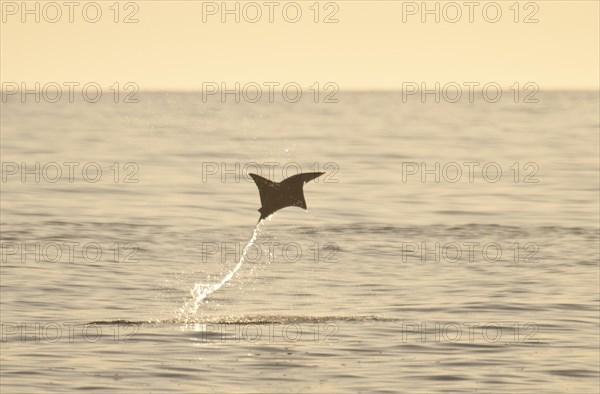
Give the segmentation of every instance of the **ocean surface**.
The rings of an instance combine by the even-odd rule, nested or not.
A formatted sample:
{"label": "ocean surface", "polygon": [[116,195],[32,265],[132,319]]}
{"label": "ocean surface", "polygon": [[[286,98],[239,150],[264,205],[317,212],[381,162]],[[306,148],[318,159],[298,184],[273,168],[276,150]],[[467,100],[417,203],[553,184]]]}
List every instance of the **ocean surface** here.
{"label": "ocean surface", "polygon": [[[482,392],[487,393],[594,393],[599,386],[599,102],[597,92],[540,92],[539,103],[464,101],[458,103],[403,101],[401,93],[344,93],[338,94],[339,103],[289,102],[204,102],[200,93],[139,93],[139,103],[67,101],[37,103],[12,97],[2,104],[1,125],[2,182],[1,203],[1,393],[205,393],[409,392],[414,393]],[[260,198],[248,172],[279,181],[298,172],[323,171],[327,174],[304,186],[308,210],[287,207],[258,225]]]}

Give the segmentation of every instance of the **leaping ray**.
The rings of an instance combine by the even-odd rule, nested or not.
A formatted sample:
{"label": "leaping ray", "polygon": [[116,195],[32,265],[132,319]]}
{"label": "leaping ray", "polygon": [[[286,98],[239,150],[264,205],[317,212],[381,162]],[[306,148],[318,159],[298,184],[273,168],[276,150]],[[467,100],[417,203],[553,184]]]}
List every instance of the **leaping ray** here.
{"label": "leaping ray", "polygon": [[299,207],[306,210],[307,207],[303,192],[303,188],[304,184],[324,174],[324,172],[314,172],[312,173],[303,173],[292,176],[278,183],[262,177],[258,175],[250,173],[249,175],[253,178],[259,190],[262,207],[258,210],[261,214],[259,222],[279,210],[286,207],[293,206]]}

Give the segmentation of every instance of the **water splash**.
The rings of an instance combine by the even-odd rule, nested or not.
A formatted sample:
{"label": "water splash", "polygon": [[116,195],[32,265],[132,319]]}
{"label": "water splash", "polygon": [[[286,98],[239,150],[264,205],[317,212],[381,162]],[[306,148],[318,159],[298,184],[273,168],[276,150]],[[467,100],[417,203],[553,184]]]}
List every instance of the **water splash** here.
{"label": "water splash", "polygon": [[241,257],[233,269],[218,283],[208,284],[196,283],[191,291],[192,298],[186,301],[180,312],[180,315],[194,315],[197,313],[200,306],[206,297],[220,289],[225,284],[231,280],[235,274],[241,267],[244,261],[249,248],[253,245],[259,233],[259,227],[262,222],[261,220],[254,229],[252,236],[244,248]]}

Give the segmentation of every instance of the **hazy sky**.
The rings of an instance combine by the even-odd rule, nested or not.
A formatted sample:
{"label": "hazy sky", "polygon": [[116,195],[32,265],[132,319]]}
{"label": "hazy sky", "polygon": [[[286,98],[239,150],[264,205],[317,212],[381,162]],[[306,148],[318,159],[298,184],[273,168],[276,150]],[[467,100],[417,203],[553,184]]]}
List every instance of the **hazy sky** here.
{"label": "hazy sky", "polygon": [[[32,13],[23,24],[21,2],[2,1],[1,50],[1,82],[96,82],[108,86],[115,82],[135,82],[143,89],[201,90],[202,82],[297,82],[303,85],[335,81],[342,89],[398,89],[405,82],[497,82],[503,85],[534,82],[542,89],[580,88],[597,89],[599,85],[599,1],[550,1],[520,2],[516,8],[513,1],[477,2],[471,9],[463,0],[455,3],[428,1],[427,6],[433,10],[438,2],[440,22],[436,24],[433,13],[422,23],[421,2],[384,1],[340,1],[319,3],[319,23],[315,23],[314,1],[276,2],[271,6],[259,1],[249,6],[239,1],[240,22],[236,23],[233,15],[228,15],[225,24],[221,22],[222,2],[182,1],[136,1],[127,6],[121,1],[116,24],[113,1],[97,1],[103,15],[96,24],[83,19],[83,2],[73,9],[74,22],[69,24],[69,8],[58,1],[62,15],[56,24],[49,22],[57,16],[56,8],[40,1],[40,23],[36,22]],[[293,23],[284,19],[283,10],[285,6],[288,20],[296,18],[296,3],[302,11],[300,21]],[[86,7],[88,19],[93,20],[96,14],[95,4]],[[256,14],[257,4],[263,15],[257,23],[250,23]],[[126,24],[122,20],[131,13],[138,22]],[[498,7],[503,12],[498,22],[492,24]],[[338,23],[322,23],[331,13]],[[462,15],[456,23],[451,23],[459,8]],[[237,2],[229,1],[226,6],[233,10]],[[524,23],[524,19],[537,19],[538,23]],[[273,23],[269,23],[269,10],[273,10]],[[29,1],[27,6],[34,10],[35,2]],[[471,10],[474,23],[468,22]]]}

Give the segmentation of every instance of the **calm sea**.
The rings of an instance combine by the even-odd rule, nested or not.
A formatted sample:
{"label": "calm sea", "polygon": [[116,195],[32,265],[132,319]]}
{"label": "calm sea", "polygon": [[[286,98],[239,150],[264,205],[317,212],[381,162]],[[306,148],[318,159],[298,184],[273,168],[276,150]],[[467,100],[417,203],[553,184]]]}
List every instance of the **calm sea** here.
{"label": "calm sea", "polygon": [[[36,102],[11,99],[2,104],[2,146],[1,383],[2,393],[112,392],[116,393],[287,392],[402,392],[593,393],[599,389],[599,102],[597,92],[539,92],[539,103],[485,102],[436,103],[402,99],[401,93],[343,93],[337,103],[203,102],[200,94],[166,93],[138,94],[139,103]],[[323,171],[327,174],[304,186],[308,210],[287,207],[255,228],[261,200],[248,172],[279,181],[298,172]]]}

